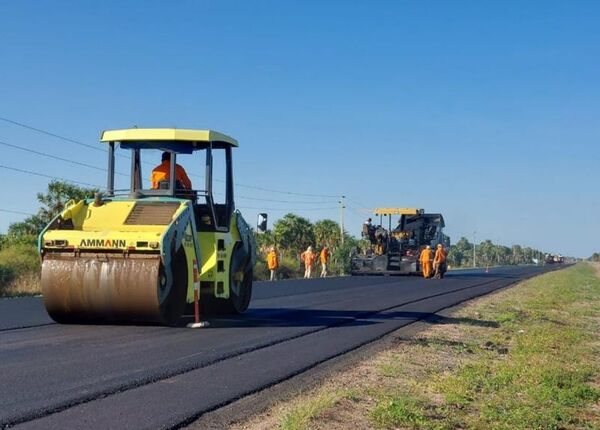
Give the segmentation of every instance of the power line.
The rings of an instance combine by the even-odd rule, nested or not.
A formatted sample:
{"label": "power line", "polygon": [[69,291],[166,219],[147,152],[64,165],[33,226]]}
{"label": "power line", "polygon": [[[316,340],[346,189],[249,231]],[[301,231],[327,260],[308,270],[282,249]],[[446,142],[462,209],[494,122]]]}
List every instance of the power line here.
{"label": "power line", "polygon": [[[0,141],[0,144],[9,147],[53,159],[84,167],[106,172],[106,169],[73,160],[71,160],[6,142]],[[44,134],[89,148],[106,152],[106,150],[63,136],[2,117],[0,117],[0,120]],[[336,198],[340,197],[336,195],[331,195],[304,193],[277,190],[261,187],[247,185],[236,183],[238,187],[288,195],[328,198]],[[332,203],[329,201],[307,201],[287,200],[269,199],[239,195],[238,198],[249,200],[282,203],[309,204],[321,204]],[[2,168],[32,175],[54,179],[101,188],[97,185],[43,174],[22,169],[5,166],[0,166]],[[335,208],[305,208],[301,209],[281,208],[247,208],[250,209],[258,209],[282,211],[291,210],[320,210],[337,209]],[[350,201],[359,205],[361,204],[348,197],[345,197]],[[126,176],[126,174],[119,172],[114,172],[119,175]],[[193,176],[203,178],[205,177],[195,174],[190,174]],[[121,154],[115,154],[127,158],[131,158]],[[142,163],[148,165],[154,165],[148,162]],[[215,179],[216,181],[223,182],[223,180]],[[353,210],[349,205],[349,209]]]}
{"label": "power line", "polygon": [[[54,133],[38,128],[16,121],[4,117],[0,117],[0,120],[17,126],[53,137],[88,148],[107,153],[106,149],[101,148],[87,144],[78,140],[74,139]],[[333,198],[338,198],[340,195],[330,195],[320,194],[302,193],[272,189],[268,188],[250,185],[246,185],[237,183],[235,185],[239,187],[274,193],[310,197]],[[121,154],[115,154],[118,156],[125,158],[131,158]],[[146,162],[141,162],[146,165],[153,165],[152,163]],[[191,174],[190,176],[200,177],[199,175]]]}
{"label": "power line", "polygon": [[341,195],[331,195],[317,194],[301,193],[286,191],[277,190],[255,186],[245,185],[240,184],[236,183],[235,185],[240,187],[253,189],[275,193],[285,194],[289,195],[293,195],[309,197],[333,198],[339,198]]}
{"label": "power line", "polygon": [[306,201],[286,200],[268,199],[262,198],[242,196],[243,195],[239,195],[235,197],[238,198],[248,200],[262,201],[273,202],[283,203],[306,204],[331,204],[334,202],[330,201]]}
{"label": "power line", "polygon": [[[255,197],[250,197],[236,194],[235,198],[244,200],[263,201],[279,203],[283,203],[306,204],[332,204],[332,201],[301,201],[289,200],[267,199]],[[213,195],[218,196],[225,196],[225,194],[220,192],[213,192]]]}
{"label": "power line", "polygon": [[[0,145],[2,145],[20,150],[49,158],[89,168],[97,170],[106,172],[107,169],[102,168],[88,164],[56,156],[47,153],[41,152],[20,146],[12,144],[2,141],[0,141]],[[123,173],[115,172],[117,174],[123,176],[128,176]]]}
{"label": "power line", "polygon": [[27,170],[10,167],[8,166],[0,165],[0,169],[1,168],[18,172],[37,176],[42,177],[68,182],[78,184],[89,186],[96,188],[103,188],[98,185],[69,179],[68,179],[55,176],[47,175]]}
{"label": "power line", "polygon": [[346,196],[347,200],[355,204],[361,209],[368,210],[370,211],[371,210],[366,208],[368,208],[368,206],[356,201],[351,198]]}
{"label": "power line", "polygon": [[339,209],[339,207],[312,208],[279,208],[257,207],[235,206],[240,209],[255,210],[282,211],[280,212],[299,211],[324,210],[330,210]]}
{"label": "power line", "polygon": [[12,213],[13,214],[26,215],[31,216],[35,215],[35,214],[19,211],[10,210],[4,209],[0,209],[0,212]]}
{"label": "power line", "polygon": [[88,148],[93,149],[98,151],[107,152],[106,150],[99,147],[90,145],[77,140],[73,139],[53,133],[31,126],[13,120],[7,119],[9,118],[0,117],[0,120],[34,131],[47,135],[69,142]]}
{"label": "power line", "polygon": [[[97,185],[88,183],[44,174],[27,170],[1,165],[0,167],[5,169],[27,174],[54,179],[90,186],[97,188],[103,188]],[[293,201],[269,199],[265,199],[241,196],[237,198],[261,201],[288,203],[298,203],[315,204],[332,203],[330,202],[309,202]],[[64,159],[35,151],[31,150],[30,152],[59,159],[63,161],[71,162],[71,160]],[[8,146],[29,151],[28,149],[20,147],[0,141],[0,143]],[[331,208],[305,208],[303,209],[292,209],[295,210],[325,210]],[[271,210],[293,210],[288,208],[271,208]],[[80,164],[87,167],[93,167],[100,170],[102,169],[87,165],[83,163],[74,162],[72,163]],[[222,193],[213,193],[217,195],[222,195]]]}

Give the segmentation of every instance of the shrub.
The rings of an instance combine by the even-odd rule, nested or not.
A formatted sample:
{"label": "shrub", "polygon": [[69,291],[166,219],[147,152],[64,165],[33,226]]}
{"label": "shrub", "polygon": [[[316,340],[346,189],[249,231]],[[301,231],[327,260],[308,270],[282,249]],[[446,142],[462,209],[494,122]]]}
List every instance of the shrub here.
{"label": "shrub", "polygon": [[6,245],[0,250],[0,296],[8,294],[15,284],[20,282],[21,284],[32,279],[38,279],[40,271],[40,262],[36,247],[30,243],[18,243],[14,244]]}
{"label": "shrub", "polygon": [[262,256],[259,256],[254,267],[253,275],[253,279],[256,281],[261,281],[268,280],[270,277],[270,273],[267,267],[265,260]]}
{"label": "shrub", "polygon": [[38,273],[40,269],[40,260],[35,246],[27,243],[20,243],[4,247],[0,251],[0,267],[7,269],[13,273],[15,277],[29,273]]}
{"label": "shrub", "polygon": [[[280,265],[277,274],[277,279],[289,279],[298,278],[303,277],[304,269],[300,262],[295,258],[280,255],[279,261]],[[259,281],[270,280],[270,272],[267,267],[266,262],[266,255],[260,255],[254,268],[254,280]]]}
{"label": "shrub", "polygon": [[304,273],[304,269],[301,263],[298,259],[291,257],[284,257],[286,256],[280,258],[280,266],[277,275],[278,279],[289,279],[298,278],[302,277]]}

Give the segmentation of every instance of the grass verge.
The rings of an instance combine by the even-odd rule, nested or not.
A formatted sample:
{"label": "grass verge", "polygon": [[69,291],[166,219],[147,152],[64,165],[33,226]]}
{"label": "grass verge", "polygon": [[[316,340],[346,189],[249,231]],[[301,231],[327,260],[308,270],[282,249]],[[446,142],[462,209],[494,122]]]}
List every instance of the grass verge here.
{"label": "grass verge", "polygon": [[580,264],[567,269],[550,273],[525,281],[517,286],[471,302],[440,324],[432,324],[416,338],[407,339],[399,338],[393,347],[352,369],[333,376],[319,387],[287,403],[282,403],[267,413],[233,428],[255,429],[264,428],[295,429],[363,429],[371,428],[394,429],[591,429],[600,428],[600,362],[597,357],[600,350],[600,270],[589,264]]}

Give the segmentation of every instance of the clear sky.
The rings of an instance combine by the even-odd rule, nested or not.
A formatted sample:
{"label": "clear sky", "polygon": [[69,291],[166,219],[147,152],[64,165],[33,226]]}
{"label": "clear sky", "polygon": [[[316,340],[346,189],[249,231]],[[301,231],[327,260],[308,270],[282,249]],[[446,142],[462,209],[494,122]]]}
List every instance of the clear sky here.
{"label": "clear sky", "polygon": [[[2,1],[0,24],[0,116],[102,148],[97,142],[101,130],[135,125],[217,129],[240,140],[235,160],[237,203],[252,224],[260,207],[270,214],[270,223],[290,210],[313,220],[340,217],[336,197],[321,198],[256,190],[250,186],[307,194],[348,196],[345,217],[347,231],[357,235],[367,213],[362,209],[383,206],[419,207],[446,215],[447,231],[455,242],[461,235],[507,244],[516,243],[585,258],[600,249],[600,144],[600,2],[594,1],[182,1]],[[101,167],[107,164],[103,153],[0,121],[0,141]],[[105,184],[104,173],[0,145],[0,165],[96,184]],[[36,212],[35,193],[46,189],[47,179],[0,168],[0,210]],[[0,232],[24,216],[0,211]]]}

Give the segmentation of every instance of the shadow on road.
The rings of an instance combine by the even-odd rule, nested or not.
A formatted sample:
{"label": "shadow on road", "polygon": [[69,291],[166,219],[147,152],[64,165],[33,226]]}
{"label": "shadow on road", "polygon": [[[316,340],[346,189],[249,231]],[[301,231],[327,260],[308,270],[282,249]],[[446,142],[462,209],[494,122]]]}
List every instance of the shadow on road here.
{"label": "shadow on road", "polygon": [[523,277],[519,275],[504,274],[500,273],[495,273],[491,270],[487,273],[483,272],[469,273],[458,273],[448,272],[445,274],[445,278],[460,279],[464,279],[479,278],[484,279],[488,278],[501,279],[518,279]]}
{"label": "shadow on road", "polygon": [[[446,317],[434,313],[401,311],[382,313],[378,312],[351,310],[325,310],[280,308],[276,309],[263,308],[259,309],[252,309],[242,316],[220,317],[209,319],[212,328],[255,327],[327,327],[346,326],[351,327],[376,324],[386,321],[395,320],[404,320],[408,323],[424,320],[433,324],[459,324],[484,327],[498,327],[497,322],[475,319]],[[192,319],[186,318],[185,324]]]}

